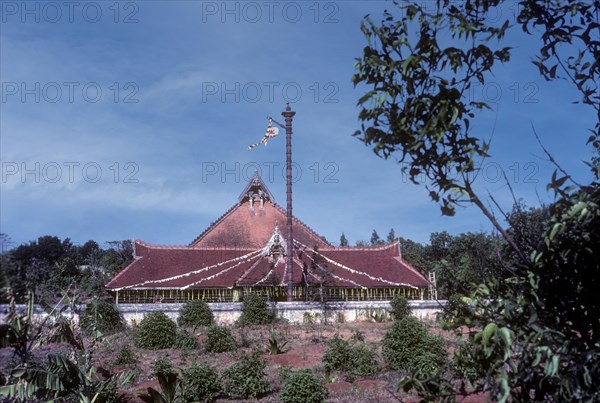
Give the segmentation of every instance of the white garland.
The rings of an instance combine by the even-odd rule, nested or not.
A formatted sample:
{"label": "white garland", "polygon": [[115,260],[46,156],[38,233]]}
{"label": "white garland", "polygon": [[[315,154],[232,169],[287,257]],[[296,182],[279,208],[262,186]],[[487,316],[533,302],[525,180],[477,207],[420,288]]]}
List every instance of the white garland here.
{"label": "white garland", "polygon": [[[334,274],[330,271],[323,268],[311,257],[313,256],[309,256],[309,259],[321,270],[326,272],[333,277],[339,280],[349,282],[362,289],[367,289],[367,287],[361,285],[349,279],[343,278]],[[317,278],[318,280],[322,279],[319,279],[313,274],[313,277]]]}
{"label": "white garland", "polygon": [[222,266],[231,262],[235,262],[260,253],[263,249],[259,249],[242,256],[222,262],[203,268],[196,270],[191,271],[183,274],[170,277],[162,279],[152,280],[147,280],[143,282],[131,285],[126,286],[116,289],[116,291],[120,291],[126,289],[143,286],[147,284],[156,283],[161,283],[170,281],[186,277],[203,272],[209,270],[213,268]]}
{"label": "white garland", "polygon": [[[413,286],[409,284],[392,282],[381,277],[375,277],[363,272],[353,269],[335,261],[323,255],[314,249],[312,251],[320,256],[328,262],[333,264],[354,274],[362,275],[367,277],[372,280],[377,281],[383,282],[391,285],[398,286],[408,287],[418,289],[418,287]],[[295,240],[296,244],[297,243],[308,250],[308,247],[299,242]]]}
{"label": "white garland", "polygon": [[234,268],[239,266],[244,263],[246,263],[252,260],[258,256],[252,256],[247,259],[236,264],[228,268],[226,268],[219,272],[195,282],[179,288],[180,290],[184,290],[190,287],[198,284],[202,282],[211,280]]}

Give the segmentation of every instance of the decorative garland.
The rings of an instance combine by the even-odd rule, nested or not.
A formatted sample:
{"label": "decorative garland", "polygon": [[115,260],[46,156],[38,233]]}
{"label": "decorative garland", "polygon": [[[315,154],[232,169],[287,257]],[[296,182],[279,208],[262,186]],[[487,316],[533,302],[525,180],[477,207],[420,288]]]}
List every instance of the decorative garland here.
{"label": "decorative garland", "polygon": [[[372,280],[377,281],[383,282],[391,285],[398,286],[408,287],[416,289],[419,288],[409,284],[392,282],[381,277],[375,277],[363,272],[353,269],[335,261],[323,255],[314,249],[312,249],[312,252],[320,256],[324,259],[329,263],[333,264],[354,274],[361,275],[365,276]],[[304,245],[298,241],[293,240],[298,244],[304,248],[309,249],[306,245]]]}
{"label": "decorative garland", "polygon": [[[367,289],[367,287],[361,285],[349,279],[343,278],[334,274],[330,271],[323,268],[311,257],[313,256],[309,256],[309,259],[321,270],[326,272],[333,277],[337,279],[342,281],[346,281],[353,284],[358,287],[362,289]],[[314,274],[313,277],[317,278]]]}
{"label": "decorative garland", "polygon": [[179,288],[180,290],[184,290],[190,287],[198,284],[202,282],[211,280],[234,268],[239,266],[244,263],[246,263],[256,258],[258,256],[252,256],[247,259],[236,264],[228,268],[224,269],[219,272],[195,282]]}
{"label": "decorative garland", "polygon": [[216,267],[219,267],[229,263],[239,261],[251,256],[253,256],[249,260],[257,256],[252,255],[257,255],[261,253],[262,249],[260,249],[242,256],[222,262],[200,269],[191,271],[183,274],[170,277],[162,279],[154,280],[147,280],[143,282],[127,286],[120,288],[114,290],[119,291],[126,289],[143,286],[147,284],[156,283],[162,283],[201,273]]}

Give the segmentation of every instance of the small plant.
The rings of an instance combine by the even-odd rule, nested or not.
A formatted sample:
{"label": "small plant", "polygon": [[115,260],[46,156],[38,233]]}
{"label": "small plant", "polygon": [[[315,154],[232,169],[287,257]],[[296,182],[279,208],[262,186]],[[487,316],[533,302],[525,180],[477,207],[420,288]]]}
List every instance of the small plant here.
{"label": "small plant", "polygon": [[177,333],[174,345],[175,348],[183,350],[192,350],[198,348],[198,341],[194,335],[184,330],[178,333]]}
{"label": "small plant", "polygon": [[251,293],[244,297],[242,308],[242,313],[238,322],[242,325],[253,325],[266,324],[274,322],[275,316],[273,312],[269,310],[266,299],[259,294]]}
{"label": "small plant", "polygon": [[354,331],[351,337],[355,342],[364,342],[365,340],[365,338],[363,332],[359,330],[354,330]]}
{"label": "small plant", "polygon": [[179,326],[196,328],[200,326],[211,326],[214,322],[214,315],[207,303],[201,300],[193,300],[184,304],[181,310],[180,316],[179,316],[177,321]]}
{"label": "small plant", "polygon": [[336,322],[342,324],[340,323],[345,323],[345,314],[342,312],[337,312],[336,317]]}
{"label": "small plant", "polygon": [[382,343],[383,347],[383,356],[390,367],[395,370],[405,370],[414,372],[431,373],[443,367],[447,364],[447,353],[444,347],[444,343],[442,339],[429,333],[425,325],[416,318],[412,316],[408,316],[394,323],[385,336]]}
{"label": "small plant", "polygon": [[336,371],[342,371],[347,373],[352,376],[359,376],[375,374],[379,371],[376,359],[376,354],[365,345],[361,344],[354,346],[348,341],[341,338],[336,334],[333,339],[327,341],[328,349],[326,350],[322,360],[324,364],[326,372]]}
{"label": "small plant", "polygon": [[364,343],[351,347],[350,356],[350,360],[352,364],[352,369],[349,371],[354,375],[359,376],[372,375],[378,373],[380,369],[376,357],[376,352],[369,348]]}
{"label": "small plant", "polygon": [[219,381],[219,376],[216,369],[206,364],[195,365],[183,371],[181,382],[183,400],[187,402],[210,402],[214,401],[221,391],[221,385]]}
{"label": "small plant", "polygon": [[158,376],[160,374],[166,375],[169,374],[174,373],[176,372],[173,366],[171,361],[167,356],[163,356],[156,359],[153,363],[153,370],[154,374]]}
{"label": "small plant", "polygon": [[93,324],[97,330],[105,334],[118,332],[125,329],[125,325],[116,306],[109,302],[94,297],[86,306],[79,316],[79,324],[81,329],[85,329],[87,333],[90,333],[91,325]]}
{"label": "small plant", "polygon": [[389,316],[387,312],[381,308],[377,308],[377,309],[369,311],[369,318],[374,321],[374,322],[379,323],[385,322],[389,320]]}
{"label": "small plant", "polygon": [[180,381],[176,373],[158,373],[157,377],[162,391],[160,392],[150,387],[147,388],[147,392],[137,396],[146,403],[174,403],[176,400],[179,387]]}
{"label": "small plant", "polygon": [[265,394],[271,390],[271,386],[265,377],[264,370],[266,368],[267,362],[259,356],[258,351],[251,355],[245,356],[237,363],[232,365],[223,372],[222,377],[224,384],[224,392],[233,397],[237,397],[246,398],[251,397],[256,398]]}
{"label": "small plant", "polygon": [[279,396],[280,401],[284,403],[320,403],[325,401],[328,396],[327,388],[320,382],[310,370],[303,370],[296,373],[289,375],[285,381],[281,392]]}
{"label": "small plant", "polygon": [[404,318],[411,315],[411,309],[408,300],[403,296],[396,294],[390,302],[391,308],[390,313],[396,321]]}
{"label": "small plant", "polygon": [[271,328],[270,339],[269,337],[268,343],[267,350],[269,354],[274,355],[281,354],[287,351],[288,350],[284,350],[284,349],[288,342],[285,340],[279,340],[273,328]]}
{"label": "small plant", "polygon": [[140,348],[154,350],[170,348],[173,346],[176,336],[176,323],[168,317],[164,312],[152,312],[144,317],[135,331],[135,339],[136,345]]}
{"label": "small plant", "polygon": [[128,344],[124,344],[119,351],[116,361],[117,366],[118,365],[125,365],[134,364],[138,361],[137,360],[134,353],[131,349],[131,348]]}
{"label": "small plant", "polygon": [[217,326],[211,326],[208,330],[206,335],[206,339],[205,346],[207,351],[212,352],[219,353],[228,351],[232,351],[236,349],[235,341],[230,331],[227,327]]}
{"label": "small plant", "polygon": [[303,317],[303,323],[308,324],[312,324],[314,323],[314,319],[313,315],[309,312],[304,312]]}

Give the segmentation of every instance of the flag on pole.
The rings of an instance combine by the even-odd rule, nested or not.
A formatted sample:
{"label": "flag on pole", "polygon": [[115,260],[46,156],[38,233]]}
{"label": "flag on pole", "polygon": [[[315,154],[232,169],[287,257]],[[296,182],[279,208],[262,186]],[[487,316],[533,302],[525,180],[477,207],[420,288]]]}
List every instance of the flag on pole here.
{"label": "flag on pole", "polygon": [[266,146],[269,139],[275,137],[279,134],[279,130],[277,127],[273,127],[272,122],[272,118],[269,118],[268,128],[267,126],[266,132],[261,141],[253,144],[249,145],[247,149],[250,150],[262,143]]}

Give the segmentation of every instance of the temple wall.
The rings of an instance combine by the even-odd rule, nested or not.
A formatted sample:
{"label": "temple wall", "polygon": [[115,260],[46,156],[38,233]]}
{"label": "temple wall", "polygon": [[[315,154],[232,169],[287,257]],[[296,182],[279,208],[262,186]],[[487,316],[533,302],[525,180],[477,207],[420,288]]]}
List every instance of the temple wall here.
{"label": "temple wall", "polygon": [[[326,317],[330,321],[339,321],[350,322],[360,320],[366,320],[374,315],[389,311],[390,307],[389,301],[350,301],[346,302],[331,302],[324,305],[313,302],[282,302],[272,303],[271,307],[276,311],[277,317],[285,319],[292,323],[300,323],[310,320],[319,321]],[[168,304],[119,304],[118,307],[128,324],[139,323],[143,318],[145,314],[156,311],[163,311],[175,321],[183,304],[170,303]],[[209,303],[217,322],[223,324],[233,324],[241,315],[242,303]],[[423,320],[434,320],[447,301],[413,300],[409,301],[413,314]]]}
{"label": "temple wall", "polygon": [[[389,311],[390,305],[388,301],[349,301],[347,302],[331,302],[324,305],[313,302],[283,302],[271,303],[271,307],[276,311],[277,317],[285,319],[291,323],[302,323],[310,320],[317,322],[326,319],[332,322],[341,321],[348,322],[366,320],[376,315]],[[119,304],[118,307],[124,318],[129,325],[140,322],[147,313],[158,311],[163,311],[175,321],[183,304],[179,303],[158,304]],[[427,300],[409,300],[413,315],[428,322],[434,320],[445,304],[444,300],[437,301]],[[241,315],[242,303],[210,303],[209,305],[215,316],[216,321],[221,324],[233,324]],[[0,304],[0,322],[5,323],[4,317],[8,311],[8,304]],[[41,320],[47,315],[40,306],[36,306],[34,315]],[[76,321],[79,315],[70,313],[66,314]],[[18,310],[23,312],[26,305],[19,305]],[[81,310],[85,306],[80,306]]]}

